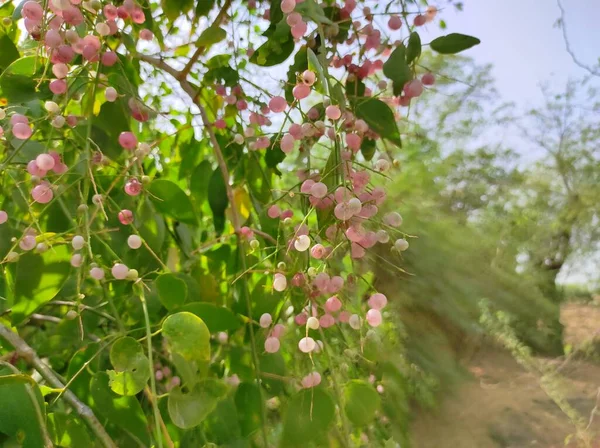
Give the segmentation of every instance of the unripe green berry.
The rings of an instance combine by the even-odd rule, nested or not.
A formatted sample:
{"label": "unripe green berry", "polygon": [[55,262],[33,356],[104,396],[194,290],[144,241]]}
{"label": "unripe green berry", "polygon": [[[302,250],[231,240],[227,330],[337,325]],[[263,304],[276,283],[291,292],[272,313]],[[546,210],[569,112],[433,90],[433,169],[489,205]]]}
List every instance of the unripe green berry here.
{"label": "unripe green berry", "polygon": [[76,317],[77,319],[78,314],[75,310],[70,310],[65,314],[65,318],[68,320],[74,320]]}
{"label": "unripe green berry", "polygon": [[254,239],[250,241],[250,247],[255,250],[259,248],[260,246],[260,242],[258,240]]}

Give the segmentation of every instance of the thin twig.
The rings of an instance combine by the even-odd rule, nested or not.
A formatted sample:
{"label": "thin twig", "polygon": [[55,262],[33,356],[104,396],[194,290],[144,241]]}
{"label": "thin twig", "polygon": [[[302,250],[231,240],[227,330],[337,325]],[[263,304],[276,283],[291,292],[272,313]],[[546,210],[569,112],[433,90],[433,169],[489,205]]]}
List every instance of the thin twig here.
{"label": "thin twig", "polygon": [[[35,368],[48,384],[57,389],[64,389],[65,386],[52,369],[43,362],[32,348],[17,334],[13,332],[7,327],[0,323],[0,336],[14,347],[17,354]],[[117,446],[90,408],[78,399],[76,395],[70,390],[64,390],[64,399],[77,413],[85,422],[90,429],[106,448],[117,448]]]}

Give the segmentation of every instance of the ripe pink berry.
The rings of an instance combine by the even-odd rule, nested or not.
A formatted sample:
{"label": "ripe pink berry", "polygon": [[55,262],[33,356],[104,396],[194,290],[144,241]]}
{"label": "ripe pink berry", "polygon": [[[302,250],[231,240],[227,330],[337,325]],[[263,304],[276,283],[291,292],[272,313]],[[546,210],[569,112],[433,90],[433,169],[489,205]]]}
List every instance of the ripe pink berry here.
{"label": "ripe pink berry", "polygon": [[292,12],[294,9],[296,5],[296,0],[283,0],[281,3],[281,9],[284,14],[288,14]]}
{"label": "ripe pink berry", "polygon": [[427,73],[423,75],[421,79],[422,84],[428,86],[434,85],[435,81],[435,76],[431,73]]}
{"label": "ripe pink berry", "polygon": [[8,219],[8,215],[6,211],[2,210],[0,210],[0,225],[6,223]]}
{"label": "ripe pink berry", "polygon": [[67,90],[67,84],[65,80],[63,79],[57,79],[51,82],[50,81],[49,87],[52,93],[59,95],[64,94]]}
{"label": "ripe pink berry", "polygon": [[17,123],[13,126],[12,130],[13,134],[17,139],[24,140],[30,138],[33,132],[29,125],[24,123]]}
{"label": "ripe pink berry", "polygon": [[382,316],[380,311],[376,309],[371,309],[367,312],[366,316],[366,320],[370,326],[375,327],[379,326],[382,322]]}
{"label": "ripe pink berry", "polygon": [[270,99],[269,106],[270,110],[275,113],[280,113],[284,111],[287,107],[287,102],[284,97],[278,96],[276,96]]}
{"label": "ripe pink berry", "polygon": [[93,267],[90,271],[90,275],[93,279],[98,280],[102,280],[105,276],[104,270],[101,268],[97,267]]}
{"label": "ripe pink berry", "polygon": [[117,97],[118,97],[118,93],[116,89],[112,87],[108,87],[105,91],[105,97],[107,101],[112,102],[116,101]]}
{"label": "ripe pink berry", "polygon": [[125,185],[124,190],[128,195],[132,196],[136,196],[140,194],[142,190],[142,185],[137,178],[133,178],[129,180],[128,180]]}
{"label": "ripe pink berry", "polygon": [[315,349],[316,345],[316,344],[313,338],[309,337],[303,337],[299,342],[298,346],[300,350],[304,353],[308,353],[313,351]]}
{"label": "ripe pink berry", "polygon": [[317,372],[311,372],[311,373],[304,377],[301,381],[302,387],[305,388],[312,388],[318,386],[321,382],[321,375]]}
{"label": "ripe pink berry", "polygon": [[123,225],[127,225],[132,224],[134,219],[132,210],[124,209],[118,213],[118,218],[121,224]]}
{"label": "ripe pink berry", "polygon": [[43,182],[38,185],[34,187],[31,193],[34,201],[43,204],[50,202],[53,198],[53,192],[48,182]]}
{"label": "ripe pink berry", "polygon": [[292,36],[296,39],[300,39],[301,38],[306,34],[308,27],[306,23],[307,22],[301,21],[292,26],[291,31]]}
{"label": "ripe pink berry", "polygon": [[280,142],[280,147],[283,152],[287,154],[293,151],[295,143],[295,139],[292,135],[288,133],[283,136]]}
{"label": "ripe pink berry", "polygon": [[63,40],[62,37],[58,31],[51,29],[46,32],[45,39],[45,44],[50,48],[56,48],[61,44]]}
{"label": "ripe pink berry", "polygon": [[273,289],[279,292],[283,292],[287,287],[287,281],[286,276],[280,273],[276,273],[274,276],[273,287]]}
{"label": "ripe pink berry", "polygon": [[109,51],[104,53],[103,53],[101,57],[101,61],[102,65],[107,66],[109,67],[114,65],[118,60],[118,55],[114,52]]}
{"label": "ripe pink berry", "polygon": [[311,90],[308,84],[299,84],[294,87],[292,92],[294,97],[298,100],[301,100],[309,96]]}
{"label": "ripe pink berry", "polygon": [[119,136],[118,140],[120,145],[125,149],[132,150],[136,148],[138,143],[138,141],[135,135],[131,132],[122,132]]}
{"label": "ripe pink berry", "polygon": [[137,7],[131,12],[131,16],[134,23],[139,24],[141,24],[145,22],[145,16],[143,11],[141,8]]}
{"label": "ripe pink berry", "polygon": [[399,15],[392,15],[389,20],[388,23],[388,27],[392,30],[396,30],[400,29],[402,25],[402,21]]}
{"label": "ripe pink berry", "polygon": [[302,75],[302,80],[306,85],[311,86],[315,83],[316,79],[316,77],[315,73],[310,70],[305,70]]}
{"label": "ripe pink berry", "polygon": [[129,271],[129,269],[126,265],[119,263],[117,263],[112,267],[111,272],[112,274],[115,279],[122,280],[126,278]]}
{"label": "ripe pink berry", "polygon": [[405,94],[408,98],[412,98],[417,97],[421,95],[423,91],[423,85],[421,81],[417,79],[416,79],[409,82],[405,85],[403,90]]}
{"label": "ripe pink berry", "polygon": [[27,251],[31,250],[36,247],[36,239],[34,235],[25,235],[21,241],[19,242],[19,246],[22,250]]}
{"label": "ripe pink berry", "polygon": [[335,105],[331,105],[327,107],[325,112],[327,117],[331,120],[338,120],[341,116],[341,111],[339,107]]}
{"label": "ripe pink berry", "polygon": [[427,21],[427,17],[424,15],[417,15],[414,20],[414,25],[416,26],[420,26],[424,25]]}
{"label": "ripe pink berry", "polygon": [[27,1],[23,6],[21,12],[22,17],[29,19],[36,22],[41,22],[44,15],[44,11],[41,5],[34,1]]}
{"label": "ripe pink berry", "polygon": [[268,209],[267,214],[270,218],[274,219],[279,217],[281,213],[281,210],[279,206],[277,205],[273,205]]}
{"label": "ripe pink berry", "polygon": [[287,16],[286,21],[287,23],[291,28],[302,21],[302,17],[300,13],[295,12],[292,12]]}
{"label": "ripe pink berry", "polygon": [[33,176],[43,177],[47,174],[46,171],[40,169],[36,162],[36,160],[35,159],[30,161],[27,165],[27,172]]}
{"label": "ripe pink berry", "polygon": [[47,154],[41,154],[37,156],[35,160],[36,164],[41,171],[48,171],[54,168],[55,164],[55,160],[54,159],[51,155]]}
{"label": "ripe pink berry", "polygon": [[350,149],[354,152],[356,152],[361,149],[360,148],[362,143],[362,137],[361,137],[357,134],[346,134],[346,135],[345,139],[349,149]]}
{"label": "ripe pink berry", "polygon": [[83,256],[80,254],[74,254],[71,258],[70,262],[71,266],[75,267],[76,268],[80,267],[83,261]]}
{"label": "ripe pink berry", "polygon": [[310,194],[314,197],[321,199],[325,197],[326,196],[328,191],[327,187],[324,183],[320,182],[316,182],[311,186],[310,190]]}
{"label": "ripe pink berry", "polygon": [[11,126],[13,126],[19,123],[25,124],[29,125],[29,118],[24,115],[16,113],[17,114],[12,115],[10,121]]}
{"label": "ripe pink berry", "polygon": [[387,305],[387,299],[385,295],[380,293],[376,293],[372,295],[371,295],[368,301],[369,306],[373,309],[378,310],[382,309],[383,308]]}
{"label": "ripe pink berry", "polygon": [[278,338],[274,337],[270,337],[265,340],[264,348],[267,353],[275,353],[279,351],[280,347],[280,342]]}
{"label": "ripe pink berry", "polygon": [[316,259],[321,259],[325,255],[326,251],[325,247],[321,244],[315,244],[311,249],[311,256]]}
{"label": "ripe pink berry", "polygon": [[285,332],[285,327],[284,325],[280,323],[275,325],[271,333],[271,336],[277,338],[278,338],[282,337]]}
{"label": "ripe pink berry", "polygon": [[331,296],[325,303],[325,310],[330,313],[339,311],[342,307],[342,303],[337,296]]}
{"label": "ripe pink berry", "polygon": [[335,325],[335,319],[332,315],[328,314],[324,314],[319,320],[319,325],[323,328],[329,328]]}

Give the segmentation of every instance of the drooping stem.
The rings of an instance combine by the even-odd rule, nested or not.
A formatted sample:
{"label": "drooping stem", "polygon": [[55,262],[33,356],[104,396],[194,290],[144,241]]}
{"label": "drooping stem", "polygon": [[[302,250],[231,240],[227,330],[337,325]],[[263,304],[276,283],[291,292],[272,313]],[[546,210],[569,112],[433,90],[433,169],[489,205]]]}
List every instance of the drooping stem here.
{"label": "drooping stem", "polygon": [[148,356],[148,367],[150,371],[150,379],[152,400],[150,400],[152,405],[155,423],[156,440],[158,448],[162,448],[161,424],[160,424],[162,419],[159,411],[156,397],[157,395],[155,377],[153,373],[153,357],[152,334],[147,305],[143,288],[143,285],[138,284],[139,296],[143,310],[145,322],[146,337]]}
{"label": "drooping stem", "polygon": [[[55,372],[41,360],[35,351],[17,334],[13,332],[7,327],[0,323],[0,336],[15,348],[16,353],[35,369],[54,389],[64,389],[64,385]],[[64,399],[77,413],[81,417],[105,448],[117,448],[117,446],[93,412],[87,405],[80,401],[74,393],[69,390],[65,390],[63,395]]]}

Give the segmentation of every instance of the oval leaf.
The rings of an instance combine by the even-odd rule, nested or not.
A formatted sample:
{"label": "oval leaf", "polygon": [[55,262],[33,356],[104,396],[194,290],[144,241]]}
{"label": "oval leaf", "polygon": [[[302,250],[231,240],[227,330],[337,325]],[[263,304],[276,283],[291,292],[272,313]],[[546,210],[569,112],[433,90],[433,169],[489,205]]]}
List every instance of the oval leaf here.
{"label": "oval leaf", "polygon": [[199,47],[204,47],[212,45],[217,43],[225,39],[227,35],[226,31],[218,26],[213,25],[202,32],[197,41],[196,44]]}
{"label": "oval leaf", "polygon": [[412,32],[410,35],[406,52],[406,59],[408,64],[410,64],[414,61],[419,58],[421,54],[422,48],[421,40],[419,34],[416,32]]}
{"label": "oval leaf", "polygon": [[231,311],[228,308],[217,306],[211,303],[201,302],[196,302],[185,305],[181,309],[181,311],[188,311],[201,318],[206,324],[210,332],[213,333],[221,331],[233,331],[238,329],[241,325],[240,319]]}
{"label": "oval leaf", "polygon": [[393,93],[397,96],[401,94],[405,84],[412,79],[413,75],[407,62],[407,55],[405,45],[399,45],[392,53],[383,66],[383,71],[386,77],[393,81]]}
{"label": "oval leaf", "polygon": [[478,38],[458,33],[452,33],[435,39],[430,43],[431,49],[441,54],[454,54],[468,49],[479,44],[481,42]]}
{"label": "oval leaf", "polygon": [[194,225],[197,221],[191,201],[184,191],[174,183],[163,179],[153,180],[148,189],[151,194],[150,197],[155,207],[158,211],[179,221]]}
{"label": "oval leaf", "polygon": [[221,171],[217,169],[212,172],[208,186],[208,201],[213,214],[213,218],[215,230],[219,234],[223,232],[225,224],[225,212],[229,203],[226,188]]}
{"label": "oval leaf", "polygon": [[197,316],[189,312],[179,312],[166,318],[162,326],[162,333],[170,345],[171,351],[178,354],[187,361],[204,361],[206,362],[210,360],[210,333],[204,321]]}
{"label": "oval leaf", "polygon": [[368,382],[357,380],[352,380],[347,383],[344,390],[345,410],[347,416],[354,425],[361,426],[365,425],[373,420],[377,411],[380,407],[381,399],[376,390]]}
{"label": "oval leaf", "polygon": [[361,100],[356,103],[355,110],[355,114],[358,118],[362,118],[368,124],[370,128],[382,137],[389,140],[401,148],[401,139],[393,112],[388,105],[380,100],[373,98],[365,100]]}
{"label": "oval leaf", "polygon": [[145,355],[141,344],[131,337],[125,337],[116,341],[111,348],[110,355],[111,363],[116,370],[107,371],[110,379],[110,387],[116,394],[129,396],[135,395],[144,389],[151,374],[148,364],[148,359]]}
{"label": "oval leaf", "polygon": [[228,388],[223,382],[212,378],[208,378],[198,383],[188,392],[183,392],[182,388],[178,387],[173,389],[169,394],[168,401],[168,409],[171,419],[175,425],[181,428],[186,429],[192,428],[201,424],[204,420],[216,407],[220,399],[226,395]]}
{"label": "oval leaf", "polygon": [[161,303],[169,310],[176,308],[184,304],[188,295],[187,285],[185,281],[172,274],[163,274],[156,278],[156,286]]}
{"label": "oval leaf", "polygon": [[[331,397],[323,390],[319,388],[309,390],[303,390],[292,398],[289,404],[285,418],[283,435],[281,447],[304,447],[309,446],[309,442],[317,442],[325,438],[328,431],[335,418],[335,406]],[[327,446],[325,445],[316,443],[317,446]]]}

